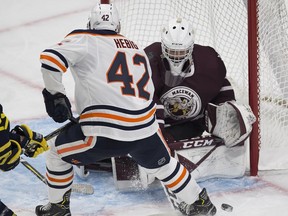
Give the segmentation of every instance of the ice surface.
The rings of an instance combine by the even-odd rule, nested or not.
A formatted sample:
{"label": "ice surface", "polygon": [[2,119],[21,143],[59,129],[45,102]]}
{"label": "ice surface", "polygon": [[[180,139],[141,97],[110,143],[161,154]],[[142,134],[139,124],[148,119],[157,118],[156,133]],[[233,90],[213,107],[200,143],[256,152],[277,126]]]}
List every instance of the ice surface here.
{"label": "ice surface", "polygon": [[[73,29],[85,27],[90,9],[95,0],[51,0],[47,1],[39,0],[1,0],[0,12],[0,103],[4,106],[4,110],[13,125],[23,123],[30,125],[32,129],[47,134],[61,126],[47,117],[41,93],[43,83],[40,71],[39,55],[42,50],[51,45],[58,42]],[[260,173],[260,177],[251,177],[247,176],[237,179],[215,179],[199,183],[202,187],[206,187],[213,201],[217,207],[219,216],[288,216],[288,201],[288,175],[287,171],[270,172]],[[117,191],[114,187],[112,173],[107,172],[91,173],[86,182],[94,185],[95,195],[85,195],[73,194],[71,200],[71,207],[73,216],[90,216],[94,215],[101,216],[141,216],[170,211],[170,206],[161,187],[157,185],[146,190],[138,190],[127,192]],[[0,172],[1,185],[0,190],[0,199],[20,216],[29,216],[34,215],[35,205],[48,203],[45,185],[20,164],[15,170],[6,173]],[[45,169],[45,155],[41,155],[35,159],[26,159],[44,175]],[[64,79],[68,97],[73,98],[73,82],[68,72]],[[233,213],[226,212],[220,209],[221,203],[227,203],[233,206]],[[75,182],[86,183],[76,176]],[[72,99],[73,110],[75,110],[74,104]]]}

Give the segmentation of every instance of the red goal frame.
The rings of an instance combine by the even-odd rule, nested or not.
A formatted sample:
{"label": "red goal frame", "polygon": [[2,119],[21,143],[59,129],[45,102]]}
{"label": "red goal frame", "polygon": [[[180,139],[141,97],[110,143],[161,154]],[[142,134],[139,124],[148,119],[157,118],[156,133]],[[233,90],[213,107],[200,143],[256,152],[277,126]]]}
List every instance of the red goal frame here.
{"label": "red goal frame", "polygon": [[255,177],[258,173],[259,151],[260,144],[259,133],[260,135],[259,128],[259,103],[260,97],[258,93],[258,79],[259,79],[257,66],[258,62],[257,58],[258,48],[258,31],[257,6],[258,0],[248,0],[248,61],[249,83],[249,103],[257,119],[253,125],[253,129],[251,133],[250,140],[250,175]]}

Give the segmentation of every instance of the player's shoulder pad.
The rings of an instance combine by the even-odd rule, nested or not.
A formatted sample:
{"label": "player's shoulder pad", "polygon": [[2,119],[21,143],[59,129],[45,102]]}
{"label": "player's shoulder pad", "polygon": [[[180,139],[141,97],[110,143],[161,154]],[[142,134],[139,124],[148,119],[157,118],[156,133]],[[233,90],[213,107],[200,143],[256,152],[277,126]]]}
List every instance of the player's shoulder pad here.
{"label": "player's shoulder pad", "polygon": [[85,29],[76,29],[69,33],[66,37],[74,35],[88,34],[93,35],[116,35],[118,34],[114,31],[108,30],[101,30]]}

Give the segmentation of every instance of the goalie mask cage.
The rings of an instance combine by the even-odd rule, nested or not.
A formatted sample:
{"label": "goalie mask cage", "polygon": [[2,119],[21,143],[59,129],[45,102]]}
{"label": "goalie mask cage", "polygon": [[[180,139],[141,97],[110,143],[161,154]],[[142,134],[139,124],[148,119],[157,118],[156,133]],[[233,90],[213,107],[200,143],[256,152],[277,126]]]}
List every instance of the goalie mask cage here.
{"label": "goalie mask cage", "polygon": [[182,17],[192,22],[196,33],[195,43],[215,48],[222,58],[226,66],[227,75],[233,86],[238,102],[249,103],[257,118],[250,139],[248,151],[250,155],[250,175],[257,175],[258,170],[288,169],[288,49],[287,6],[283,0],[178,0],[111,0],[118,8],[121,19],[121,33],[133,40],[143,48],[152,43],[160,40],[161,27],[172,18]]}

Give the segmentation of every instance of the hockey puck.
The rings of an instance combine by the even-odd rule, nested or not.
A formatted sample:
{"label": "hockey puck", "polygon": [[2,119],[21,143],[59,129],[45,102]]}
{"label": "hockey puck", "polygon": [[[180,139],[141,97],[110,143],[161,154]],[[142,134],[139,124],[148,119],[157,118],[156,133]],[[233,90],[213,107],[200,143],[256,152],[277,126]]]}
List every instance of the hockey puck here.
{"label": "hockey puck", "polygon": [[222,210],[229,212],[232,212],[233,211],[233,207],[231,205],[223,203],[221,206]]}

